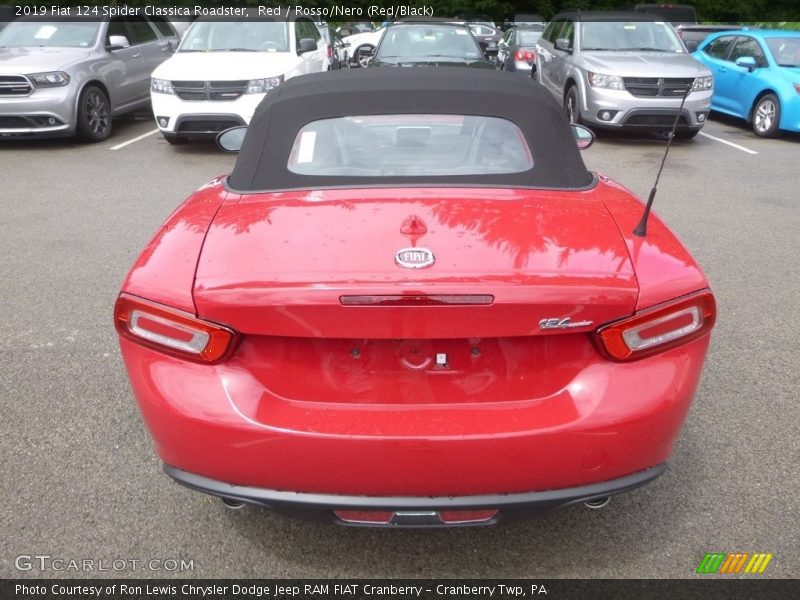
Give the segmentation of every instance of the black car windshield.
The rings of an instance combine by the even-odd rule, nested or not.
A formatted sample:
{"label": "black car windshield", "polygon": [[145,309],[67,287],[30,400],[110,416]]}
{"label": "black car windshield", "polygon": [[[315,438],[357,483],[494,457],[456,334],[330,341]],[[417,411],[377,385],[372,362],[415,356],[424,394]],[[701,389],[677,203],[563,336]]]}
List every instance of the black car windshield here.
{"label": "black car windshield", "polygon": [[585,51],[648,51],[678,53],[684,53],[685,49],[671,26],[663,22],[642,21],[626,22],[600,21],[596,22],[584,22],[581,26],[580,50]]}
{"label": "black car windshield", "polygon": [[287,167],[291,172],[303,175],[352,177],[433,176],[520,173],[533,168],[531,152],[517,126],[507,120],[495,117],[434,114],[401,114],[340,117],[314,121],[304,126],[296,136]]}
{"label": "black car windshield", "polygon": [[405,25],[389,27],[383,37],[376,54],[376,59],[389,58],[399,58],[411,60],[434,57],[459,58],[466,60],[477,60],[482,58],[482,52],[478,44],[467,28],[458,26],[436,25]]}
{"label": "black car windshield", "polygon": [[800,67],[800,37],[776,37],[772,38],[766,38],[767,45],[774,59],[779,66],[784,67]]}
{"label": "black car windshield", "polygon": [[189,30],[179,49],[179,52],[209,52],[236,51],[289,52],[289,30],[287,21],[259,21],[198,21]]}
{"label": "black car windshield", "polygon": [[0,32],[0,47],[66,47],[87,48],[94,45],[100,26],[100,21],[79,21],[59,22],[43,21],[34,19],[28,20],[23,19],[12,22]]}

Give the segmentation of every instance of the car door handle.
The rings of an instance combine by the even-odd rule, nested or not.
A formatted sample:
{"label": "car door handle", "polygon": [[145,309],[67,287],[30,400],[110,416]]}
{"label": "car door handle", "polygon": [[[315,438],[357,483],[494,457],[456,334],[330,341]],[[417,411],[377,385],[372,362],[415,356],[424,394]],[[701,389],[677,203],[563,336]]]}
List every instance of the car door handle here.
{"label": "car door handle", "polygon": [[142,54],[137,52],[132,55],[132,58],[141,58]]}
{"label": "car door handle", "polygon": [[725,67],[719,67],[719,71],[720,73],[724,73],[728,71],[727,70]]}

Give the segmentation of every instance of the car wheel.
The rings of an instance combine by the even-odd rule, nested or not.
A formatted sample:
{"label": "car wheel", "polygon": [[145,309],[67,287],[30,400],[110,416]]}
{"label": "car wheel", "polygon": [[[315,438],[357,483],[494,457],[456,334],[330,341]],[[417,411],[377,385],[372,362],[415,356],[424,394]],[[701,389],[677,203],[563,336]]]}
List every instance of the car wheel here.
{"label": "car wheel", "polygon": [[357,48],[353,56],[353,61],[357,67],[365,68],[371,56],[374,51],[374,47],[369,45],[365,45]]}
{"label": "car wheel", "polygon": [[564,102],[564,108],[568,119],[570,123],[579,124],[581,122],[579,110],[579,104],[577,87],[574,85],[568,89]]}
{"label": "car wheel", "polygon": [[171,145],[179,145],[184,144],[188,142],[188,138],[183,136],[171,135],[163,134],[164,139]]}
{"label": "car wheel", "polygon": [[80,139],[87,142],[99,142],[108,138],[111,133],[111,112],[109,100],[103,90],[96,86],[90,85],[85,88],[81,94],[78,105],[77,123],[76,130]]}
{"label": "car wheel", "polygon": [[758,100],[753,112],[752,125],[755,134],[759,136],[768,138],[775,137],[779,134],[780,110],[780,102],[774,94],[766,94]]}

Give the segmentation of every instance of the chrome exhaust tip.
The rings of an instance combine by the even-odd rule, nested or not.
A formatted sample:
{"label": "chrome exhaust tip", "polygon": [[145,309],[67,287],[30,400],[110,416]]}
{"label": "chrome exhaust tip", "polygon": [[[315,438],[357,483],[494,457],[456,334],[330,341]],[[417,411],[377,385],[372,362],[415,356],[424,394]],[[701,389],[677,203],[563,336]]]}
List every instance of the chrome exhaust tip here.
{"label": "chrome exhaust tip", "polygon": [[610,500],[610,495],[605,497],[597,498],[584,503],[586,507],[595,510],[603,508],[609,504]]}
{"label": "chrome exhaust tip", "polygon": [[245,507],[245,503],[227,498],[223,497],[221,499],[223,503],[228,509],[235,510],[239,510]]}

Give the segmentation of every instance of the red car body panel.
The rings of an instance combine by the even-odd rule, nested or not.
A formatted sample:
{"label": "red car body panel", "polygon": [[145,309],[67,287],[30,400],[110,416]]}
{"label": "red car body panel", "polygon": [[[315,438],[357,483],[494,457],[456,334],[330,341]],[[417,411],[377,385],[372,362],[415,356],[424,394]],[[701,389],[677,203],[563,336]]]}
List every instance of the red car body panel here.
{"label": "red car body panel", "polygon": [[[642,206],[626,189],[602,179],[595,188],[582,192],[449,188],[367,189],[240,195],[227,192],[215,180],[176,211],[143,252],[123,285],[123,290],[230,326],[244,335],[233,357],[218,365],[193,364],[121,338],[121,348],[136,398],[162,461],[177,468],[229,483],[279,490],[374,496],[415,496],[493,494],[555,489],[614,479],[665,462],[691,403],[709,343],[709,335],[637,362],[618,364],[604,359],[594,346],[593,331],[601,324],[706,287],[705,277],[680,243],[653,214],[647,238],[631,236]],[[340,296],[354,294],[491,294],[494,302],[477,306],[342,306]],[[395,251],[406,246],[430,247],[437,260],[429,269],[403,270],[392,263]],[[540,319],[566,316],[593,324],[572,330],[541,330]],[[447,356],[446,366],[431,361],[439,353]]]}
{"label": "red car body panel", "polygon": [[650,215],[646,237],[638,237],[631,234],[641,218],[641,205],[631,192],[619,184],[600,175],[603,193],[602,201],[618,225],[628,250],[636,275],[639,287],[639,295],[635,310],[641,310],[670,300],[692,291],[708,287],[708,281],[688,251],[669,228],[656,215]]}
{"label": "red car body panel", "polygon": [[[600,323],[633,313],[638,284],[616,224],[598,199],[603,191],[576,193],[489,189],[386,189],[250,194],[237,203],[233,196],[222,206],[208,232],[197,270],[194,297],[200,317],[228,325],[246,334],[335,338],[416,339],[517,336],[543,333],[538,324],[542,318],[558,316]],[[407,294],[490,294],[495,300],[487,306],[341,306],[340,297],[355,294],[398,295]],[[437,260],[429,269],[401,270],[394,262],[395,253],[403,247],[430,247]],[[408,234],[401,230],[413,218],[424,233]]]}
{"label": "red car body panel", "polygon": [[[245,346],[227,364],[214,366],[193,365],[122,339],[122,351],[139,405],[162,460],[167,464],[224,482],[279,490],[374,496],[432,496],[492,494],[555,489],[613,479],[666,461],[697,387],[709,337],[705,337],[663,354],[629,364],[612,364],[596,356],[560,391],[548,396],[505,402],[398,404],[352,404],[336,402],[306,402],[280,397],[251,375]],[[325,385],[323,373],[316,375],[320,389]]]}
{"label": "red car body panel", "polygon": [[169,217],[150,241],[129,272],[122,286],[123,291],[192,313],[196,313],[192,293],[197,262],[208,228],[227,193],[220,183],[221,179],[215,179],[194,194]]}

